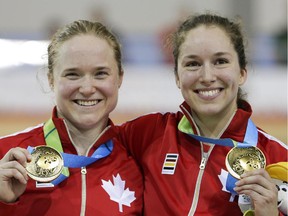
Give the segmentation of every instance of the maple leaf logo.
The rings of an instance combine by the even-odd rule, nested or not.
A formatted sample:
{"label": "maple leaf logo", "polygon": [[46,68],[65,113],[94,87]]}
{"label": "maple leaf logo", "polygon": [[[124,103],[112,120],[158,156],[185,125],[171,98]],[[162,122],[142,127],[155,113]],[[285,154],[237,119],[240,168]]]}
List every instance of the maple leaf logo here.
{"label": "maple leaf logo", "polygon": [[123,205],[129,206],[130,208],[130,204],[136,199],[134,191],[130,191],[129,188],[126,188],[125,190],[125,181],[122,180],[120,174],[119,176],[119,172],[115,178],[113,174],[113,183],[109,180],[110,181],[100,180],[102,181],[102,185],[101,185],[104,189],[109,195],[111,200],[112,200],[118,203],[119,205],[119,211],[122,212],[123,212]]}

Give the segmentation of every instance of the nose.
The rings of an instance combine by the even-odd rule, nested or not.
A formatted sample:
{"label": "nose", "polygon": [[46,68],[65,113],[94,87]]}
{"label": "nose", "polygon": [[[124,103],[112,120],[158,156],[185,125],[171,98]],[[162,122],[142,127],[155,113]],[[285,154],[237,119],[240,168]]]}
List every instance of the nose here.
{"label": "nose", "polygon": [[202,70],[201,68],[200,81],[203,83],[209,83],[207,84],[214,82],[216,79],[213,68],[209,65],[203,65]]}
{"label": "nose", "polygon": [[82,80],[80,85],[79,92],[83,94],[84,95],[89,95],[95,93],[96,89],[96,88],[93,78],[85,77],[87,78],[83,78],[83,80]]}

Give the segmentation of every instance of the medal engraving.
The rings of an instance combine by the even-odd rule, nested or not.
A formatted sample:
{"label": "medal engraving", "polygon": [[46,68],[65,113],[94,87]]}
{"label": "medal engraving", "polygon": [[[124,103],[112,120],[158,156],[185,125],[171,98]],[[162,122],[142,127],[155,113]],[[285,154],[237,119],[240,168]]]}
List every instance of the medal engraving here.
{"label": "medal engraving", "polygon": [[26,167],[27,173],[31,178],[39,182],[50,182],[55,179],[61,174],[64,164],[63,159],[61,155],[58,151],[53,148],[46,146],[39,146],[34,148],[36,149],[31,153],[32,157],[32,161],[28,163]]}
{"label": "medal engraving", "polygon": [[266,164],[266,159],[264,155],[260,149],[256,147],[250,146],[252,147],[243,148],[235,147],[230,150],[227,155],[226,158],[225,164],[228,171],[232,176],[240,180],[240,176],[245,172],[263,168],[265,168]]}

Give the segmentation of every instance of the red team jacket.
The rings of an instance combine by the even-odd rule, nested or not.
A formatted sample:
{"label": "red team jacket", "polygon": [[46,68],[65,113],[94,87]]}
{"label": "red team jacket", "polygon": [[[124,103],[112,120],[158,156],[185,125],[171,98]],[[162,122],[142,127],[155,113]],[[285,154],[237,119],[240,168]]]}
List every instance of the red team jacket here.
{"label": "red team jacket", "polygon": [[[109,140],[112,139],[114,147],[110,155],[95,162],[89,165],[85,168],[69,168],[70,176],[58,185],[54,187],[40,188],[36,188],[36,181],[29,179],[26,190],[17,202],[10,204],[0,203],[0,215],[3,216],[50,216],[63,215],[76,216],[83,215],[92,216],[137,215],[141,215],[143,188],[142,176],[138,167],[133,159],[127,154],[125,149],[117,138],[115,127],[111,121],[107,129],[95,143],[87,156],[91,156],[97,147]],[[0,158],[2,158],[10,148],[19,147],[26,148],[29,146],[34,146],[45,145],[43,130],[43,125],[38,126],[0,139]],[[53,117],[53,121],[58,131],[64,152],[72,154],[77,154],[75,149],[68,135],[66,127],[62,119],[57,118],[54,110]],[[136,199],[134,200],[128,199],[123,205],[124,198],[119,200],[113,201],[108,193],[102,187],[103,181],[112,183],[112,193],[116,186],[122,185],[122,192],[133,197],[132,192]],[[118,183],[115,183],[114,178],[116,178]],[[122,212],[119,211],[121,206]]]}
{"label": "red team jacket", "polygon": [[[226,173],[225,158],[231,147],[227,147],[215,145],[210,153],[206,152],[205,148],[205,144],[201,143],[188,135],[178,130],[178,125],[184,114],[190,122],[190,127],[197,135],[197,127],[193,122],[188,104],[184,103],[180,106],[183,112],[161,114],[161,113],[150,114],[135,119],[122,125],[121,130],[122,141],[130,151],[133,156],[143,169],[145,181],[144,198],[144,214],[150,216],[158,215],[165,216],[182,216],[186,215],[209,216],[225,216],[229,215],[238,216],[243,216],[238,206],[237,195],[231,203],[229,200],[232,194],[222,190],[223,186],[219,178],[222,172]],[[266,156],[267,164],[275,163],[281,161],[287,161],[287,146],[258,128],[258,140],[257,147],[261,149]],[[250,105],[245,102],[243,108],[239,108],[229,125],[222,135],[221,138],[230,138],[239,142],[243,142],[246,130],[247,122],[252,113]]]}

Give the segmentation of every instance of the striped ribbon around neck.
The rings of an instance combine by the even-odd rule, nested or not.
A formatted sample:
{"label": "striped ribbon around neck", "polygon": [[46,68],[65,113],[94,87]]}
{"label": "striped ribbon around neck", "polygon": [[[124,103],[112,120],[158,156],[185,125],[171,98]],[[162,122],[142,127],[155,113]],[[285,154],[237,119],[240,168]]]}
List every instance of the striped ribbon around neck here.
{"label": "striped ribbon around neck", "polygon": [[82,156],[71,154],[64,153],[63,150],[60,138],[57,130],[51,118],[44,124],[43,129],[46,145],[53,148],[59,152],[62,156],[64,161],[64,167],[60,176],[51,182],[54,186],[57,185],[69,177],[69,169],[67,168],[79,168],[88,166],[88,165],[93,163],[100,159],[109,156],[112,151],[114,146],[112,140],[110,140],[103,144],[98,147],[92,155],[91,157]]}

